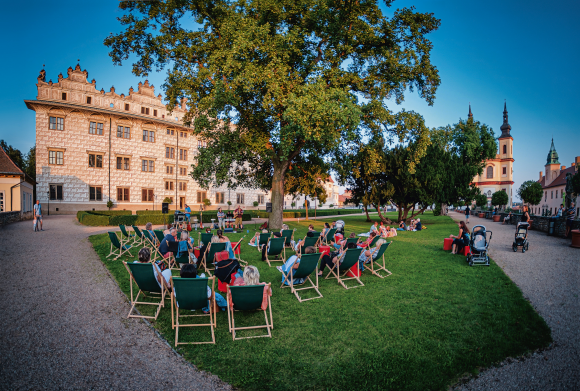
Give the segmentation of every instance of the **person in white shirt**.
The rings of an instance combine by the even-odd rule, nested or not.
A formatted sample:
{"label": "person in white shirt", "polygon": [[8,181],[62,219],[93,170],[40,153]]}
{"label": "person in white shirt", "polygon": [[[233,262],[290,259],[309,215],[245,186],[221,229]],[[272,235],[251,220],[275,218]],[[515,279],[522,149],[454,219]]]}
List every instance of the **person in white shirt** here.
{"label": "person in white shirt", "polygon": [[38,222],[40,226],[40,230],[43,231],[42,213],[41,208],[40,202],[38,199],[37,201],[33,208],[34,210],[34,215]]}

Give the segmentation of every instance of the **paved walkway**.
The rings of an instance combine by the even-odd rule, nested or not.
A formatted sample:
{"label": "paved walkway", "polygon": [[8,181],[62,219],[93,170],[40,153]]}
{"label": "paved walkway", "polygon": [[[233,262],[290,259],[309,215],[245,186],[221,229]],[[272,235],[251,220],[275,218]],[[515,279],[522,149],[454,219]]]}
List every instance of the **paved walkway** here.
{"label": "paved walkway", "polygon": [[[554,342],[552,347],[524,359],[518,358],[508,359],[499,366],[483,371],[478,377],[457,388],[461,390],[580,390],[580,249],[571,248],[569,240],[547,236],[544,232],[529,231],[529,251],[514,253],[511,247],[515,232],[515,226],[498,223],[472,216],[469,223],[470,228],[480,223],[494,233],[490,246],[490,256],[518,286],[540,315],[544,318],[551,329]],[[451,212],[450,216],[456,220],[464,219],[464,215]]]}
{"label": "paved walkway", "polygon": [[86,238],[93,233],[105,232],[108,228],[80,226],[74,216],[51,216],[44,219],[45,232],[33,233],[31,221],[15,223],[0,229],[0,263],[4,281],[0,286],[0,389],[18,390],[63,389],[165,390],[180,389],[211,390],[231,388],[215,376],[196,370],[179,356],[142,321],[126,318],[129,308],[128,302],[106,270]]}

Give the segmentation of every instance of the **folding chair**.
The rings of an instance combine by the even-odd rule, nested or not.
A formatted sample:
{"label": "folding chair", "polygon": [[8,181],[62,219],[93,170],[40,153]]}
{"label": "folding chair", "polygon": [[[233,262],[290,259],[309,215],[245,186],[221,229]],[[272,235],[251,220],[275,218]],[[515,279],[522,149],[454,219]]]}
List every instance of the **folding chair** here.
{"label": "folding chair", "polygon": [[301,246],[300,251],[301,254],[304,254],[306,247],[313,247],[318,248],[317,243],[318,245],[319,237],[305,237],[304,240],[304,244]]}
{"label": "folding chair", "polygon": [[[301,255],[299,265],[297,269],[291,269],[287,275],[282,271],[283,277],[281,288],[290,287],[292,292],[300,302],[324,297],[319,291],[318,274],[318,263],[323,254],[316,253],[312,254],[305,254]],[[319,296],[306,299],[302,299],[297,292],[303,290],[308,290],[313,288]],[[311,285],[302,288],[296,289],[293,280],[303,278],[306,280],[301,285],[309,281]],[[316,278],[316,283],[313,282],[310,277],[314,271]],[[285,285],[285,281],[287,281],[289,285]]]}
{"label": "folding chair", "polygon": [[321,233],[319,232],[314,231],[312,232],[313,236],[312,237],[317,239],[316,247],[317,247],[319,242],[320,242],[321,237]]}
{"label": "folding chair", "polygon": [[153,231],[155,235],[159,245],[160,245],[164,238],[163,231],[157,230],[155,230]]}
{"label": "folding chair", "polygon": [[156,242],[156,238],[153,237],[148,230],[143,230],[142,233],[145,239],[145,245],[151,249],[151,260],[154,260],[158,258],[163,260],[163,257],[159,251],[158,246]]}
{"label": "folding chair", "polygon": [[169,259],[169,265],[172,270],[180,270],[182,265],[187,263],[191,263],[190,253],[189,252],[185,252],[181,257],[177,257],[177,253],[179,252],[179,245],[174,245],[171,243],[172,245],[169,246],[170,251],[174,251],[174,255],[173,259]]}
{"label": "folding chair", "polygon": [[[326,279],[332,278],[336,278],[341,285],[346,289],[350,289],[364,285],[358,276],[356,275],[346,278],[346,274],[349,272],[350,268],[356,264],[358,268],[358,264],[360,255],[363,250],[358,248],[356,249],[348,249],[345,253],[342,258],[342,263],[338,262],[331,267],[329,272],[325,278]],[[356,285],[349,288],[344,281],[353,280],[353,279],[357,281],[361,285]]]}
{"label": "folding chair", "polygon": [[[156,264],[154,263],[133,263],[123,262],[130,276],[131,308],[128,315],[128,318],[134,318],[157,319],[157,318],[162,307],[164,307],[165,293],[170,294],[167,287],[166,282]],[[156,315],[152,316],[132,315],[133,312],[137,304],[157,306]],[[160,295],[160,301],[156,302],[138,302],[139,296],[141,294],[146,297],[145,291],[155,295]],[[156,268],[162,284],[161,288],[155,276],[153,268]],[[139,289],[137,296],[134,299],[133,286],[134,281]]]}
{"label": "folding chair", "polygon": [[[126,229],[125,225],[119,224],[119,227],[121,231],[122,235],[121,243],[125,242],[127,243],[134,239],[135,235],[133,234],[129,234]],[[124,236],[124,240],[123,238]]]}
{"label": "folding chair", "polygon": [[[215,276],[207,278],[191,278],[171,277],[171,284],[174,293],[171,297],[172,321],[172,328],[176,329],[175,340],[175,346],[183,344],[206,344],[211,343],[215,344],[214,328],[217,327],[214,301],[214,296]],[[212,341],[202,342],[178,342],[179,327],[207,327],[208,325],[211,329]],[[192,310],[200,310],[208,306],[207,289],[209,281],[211,281],[211,295],[209,309],[209,314],[185,315],[180,315],[180,310],[185,311],[190,314]],[[210,323],[180,324],[180,319],[194,317],[206,317],[209,316]]]}
{"label": "folding chair", "polygon": [[360,248],[370,249],[370,248],[375,246],[376,242],[380,239],[381,239],[380,235],[376,235],[369,244]]}
{"label": "folding chair", "polygon": [[347,248],[347,247],[349,243],[353,243],[355,244],[359,243],[360,239],[358,238],[347,238],[343,244],[342,247],[342,249]]}
{"label": "folding chair", "polygon": [[211,275],[208,266],[208,259],[209,263],[213,264],[215,255],[218,252],[225,251],[226,247],[226,243],[210,243],[207,248],[201,261],[198,267],[198,269],[203,267],[208,275]]}
{"label": "folding chair", "polygon": [[[271,290],[271,284],[269,283],[266,285],[235,286],[228,286],[227,297],[228,303],[232,303],[228,307],[228,316],[229,330],[232,334],[233,340],[266,337],[272,337],[271,332],[273,328],[273,322],[270,298],[268,295],[268,306],[266,310],[262,310],[261,306],[263,301],[264,287],[266,286]],[[254,311],[256,310],[264,312],[265,320],[265,325],[252,326],[248,327],[235,327],[235,322],[234,315],[235,311]],[[255,336],[236,338],[236,330],[260,329],[267,328],[267,334]],[[270,320],[268,320],[267,312],[268,308],[270,313]]]}
{"label": "folding chair", "polygon": [[[244,266],[247,266],[248,264],[249,263],[241,259],[241,250],[241,246],[240,246],[242,242],[245,237],[245,235],[240,239],[238,241],[232,249],[233,249],[234,255],[235,256],[237,255],[236,260],[237,258],[238,262]],[[240,254],[235,254],[237,253],[236,252],[239,248],[240,250]]]}
{"label": "folding chair", "polygon": [[213,233],[201,233],[200,231],[199,236],[199,245],[201,248],[204,244],[208,244],[210,243],[213,236]]}
{"label": "folding chair", "polygon": [[[370,255],[364,262],[364,268],[368,270],[373,274],[378,277],[383,278],[388,276],[392,274],[390,271],[386,269],[385,265],[384,252],[389,246],[393,241],[382,244],[378,250],[375,250],[376,256],[372,253]],[[389,274],[382,276],[378,273],[382,270]],[[379,262],[380,257],[382,257],[382,266]],[[370,267],[366,265],[369,260]],[[376,264],[376,269],[374,268]]]}
{"label": "folding chair", "polygon": [[145,243],[145,239],[140,229],[136,226],[132,226],[133,231],[135,232],[134,237],[134,244],[137,245],[144,245]]}
{"label": "folding chair", "polygon": [[[286,258],[285,255],[285,238],[269,238],[266,244],[267,248],[266,253],[266,260],[269,266],[271,267],[270,261],[281,261],[284,263]],[[269,257],[281,258],[277,259],[270,260]]]}
{"label": "folding chair", "polygon": [[293,239],[294,235],[295,229],[292,230],[282,230],[282,232],[281,233],[283,238],[285,238],[285,247],[291,247],[291,243]]}
{"label": "folding chair", "polygon": [[[116,260],[122,256],[127,252],[129,256],[133,257],[129,250],[130,250],[132,246],[128,245],[122,245],[118,237],[115,232],[113,232],[109,231],[108,234],[111,242],[111,246],[110,253],[107,257],[108,258],[114,255],[116,255],[117,256],[113,259]],[[118,251],[118,254],[114,249],[115,247]]]}
{"label": "folding chair", "polygon": [[330,228],[321,240],[322,243],[322,241],[328,245],[330,244],[330,241],[334,241],[334,236],[337,230],[336,228],[332,228],[331,230]]}
{"label": "folding chair", "polygon": [[260,233],[259,241],[257,246],[256,247],[260,253],[262,251],[261,247],[262,245],[266,245],[268,241],[271,236],[271,233]]}

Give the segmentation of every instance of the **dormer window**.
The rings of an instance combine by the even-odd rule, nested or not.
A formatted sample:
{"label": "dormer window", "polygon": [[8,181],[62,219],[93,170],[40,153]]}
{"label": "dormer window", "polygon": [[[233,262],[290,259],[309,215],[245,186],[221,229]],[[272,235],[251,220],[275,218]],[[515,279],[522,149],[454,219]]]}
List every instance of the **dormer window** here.
{"label": "dormer window", "polygon": [[144,114],[149,115],[149,108],[141,107],[141,114]]}
{"label": "dormer window", "polygon": [[92,100],[92,98],[91,97],[87,97],[86,100],[86,102],[87,104],[91,104]]}
{"label": "dormer window", "polygon": [[153,110],[153,116],[157,116],[157,110]]}
{"label": "dormer window", "polygon": [[125,105],[125,110],[128,111],[129,111],[129,105],[127,102]]}
{"label": "dormer window", "polygon": [[62,93],[62,100],[67,100],[67,94],[66,93]]}

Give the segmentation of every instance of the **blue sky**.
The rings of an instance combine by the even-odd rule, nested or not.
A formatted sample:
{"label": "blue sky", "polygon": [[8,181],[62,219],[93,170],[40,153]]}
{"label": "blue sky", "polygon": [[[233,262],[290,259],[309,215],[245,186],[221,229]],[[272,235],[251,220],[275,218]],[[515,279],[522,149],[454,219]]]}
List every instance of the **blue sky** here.
{"label": "blue sky", "polygon": [[[568,166],[580,152],[580,129],[576,117],[580,111],[578,65],[580,61],[580,25],[576,20],[580,10],[580,1],[547,2],[534,0],[518,1],[502,1],[398,0],[393,3],[394,9],[414,5],[421,12],[433,12],[441,21],[441,28],[429,36],[433,43],[432,60],[439,70],[442,82],[437,94],[434,106],[430,107],[415,94],[408,94],[400,108],[392,107],[395,111],[403,108],[421,113],[430,127],[452,124],[467,116],[468,105],[471,101],[474,118],[491,126],[499,136],[505,98],[514,140],[514,177],[516,190],[523,181],[538,178],[538,171],[543,170],[552,135],[562,164]],[[4,93],[0,99],[0,138],[25,152],[35,143],[35,113],[25,108],[24,99],[36,99],[36,78],[44,63],[48,79],[57,80],[57,75],[80,61],[81,67],[89,72],[89,79],[96,78],[97,88],[107,90],[114,85],[117,93],[128,93],[129,86],[136,88],[139,81],[131,72],[130,62],[118,67],[113,66],[103,42],[108,33],[120,31],[118,1],[104,0],[95,2],[62,1],[50,3],[45,1],[5,2],[0,24],[2,61],[0,65]],[[158,88],[165,78],[164,73],[153,73],[147,79]]]}

